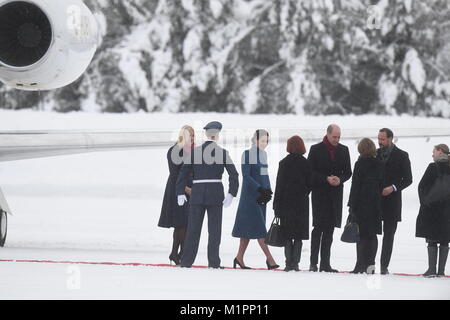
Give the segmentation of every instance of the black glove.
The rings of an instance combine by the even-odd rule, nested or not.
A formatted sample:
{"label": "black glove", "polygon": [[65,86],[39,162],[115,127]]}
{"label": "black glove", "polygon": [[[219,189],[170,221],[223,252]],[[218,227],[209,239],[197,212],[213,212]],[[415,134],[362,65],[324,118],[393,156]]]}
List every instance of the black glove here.
{"label": "black glove", "polygon": [[272,195],[273,193],[271,189],[267,189],[260,187],[258,189],[259,194],[260,192],[260,197],[257,198],[257,203],[261,205],[265,205],[270,201],[272,200]]}
{"label": "black glove", "polygon": [[261,196],[258,198],[257,198],[256,202],[258,202],[256,203],[260,205],[264,205],[267,203],[263,202],[266,200]]}

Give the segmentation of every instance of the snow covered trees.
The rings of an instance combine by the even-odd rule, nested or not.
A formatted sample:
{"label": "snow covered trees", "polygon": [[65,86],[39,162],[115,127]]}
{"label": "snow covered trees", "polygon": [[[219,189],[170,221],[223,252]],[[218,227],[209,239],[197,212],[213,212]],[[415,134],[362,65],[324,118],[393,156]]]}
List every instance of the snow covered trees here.
{"label": "snow covered trees", "polygon": [[203,111],[254,113],[340,114],[355,113],[412,114],[450,117],[450,3],[446,0],[270,0],[208,0],[108,1],[86,0],[87,4],[94,10],[104,34],[102,45],[88,72],[74,85],[54,92],[44,93],[38,98],[29,99],[29,93],[12,93],[5,87],[0,88],[0,107],[11,109],[37,107],[65,112],[75,110],[111,112],[164,111],[170,112]]}

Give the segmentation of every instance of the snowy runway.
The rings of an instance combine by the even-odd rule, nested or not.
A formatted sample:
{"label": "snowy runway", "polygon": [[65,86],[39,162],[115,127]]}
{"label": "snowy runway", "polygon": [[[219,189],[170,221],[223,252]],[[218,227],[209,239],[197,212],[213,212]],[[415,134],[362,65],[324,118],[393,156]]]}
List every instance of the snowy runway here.
{"label": "snowy runway", "polygon": [[[126,299],[189,300],[193,299],[210,300],[218,299],[223,300],[251,300],[308,299],[448,299],[449,279],[424,279],[420,277],[387,276],[373,275],[375,276],[360,275],[312,273],[308,272],[290,273],[271,271],[262,271],[195,269],[183,269],[176,267],[164,267],[132,266],[20,263],[1,263],[3,279],[14,278],[19,273],[21,277],[15,279],[15,286],[8,288],[8,293],[0,293],[0,299]],[[5,287],[5,280],[0,280],[1,287]]]}

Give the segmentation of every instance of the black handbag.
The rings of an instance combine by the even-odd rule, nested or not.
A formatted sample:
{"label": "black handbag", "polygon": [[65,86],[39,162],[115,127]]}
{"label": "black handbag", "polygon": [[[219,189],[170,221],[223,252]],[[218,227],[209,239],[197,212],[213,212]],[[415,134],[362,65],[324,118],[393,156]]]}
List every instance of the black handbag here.
{"label": "black handbag", "polygon": [[360,239],[359,230],[359,225],[353,220],[351,215],[348,216],[346,227],[345,225],[344,231],[341,237],[341,241],[348,243],[358,243]]}
{"label": "black handbag", "polygon": [[439,175],[436,179],[433,185],[429,191],[422,200],[422,205],[428,206],[434,203],[441,201],[450,200],[450,175]]}
{"label": "black handbag", "polygon": [[284,247],[285,243],[284,239],[283,238],[282,226],[280,224],[280,219],[276,216],[273,220],[270,228],[265,239],[265,243],[270,246],[279,247]]}

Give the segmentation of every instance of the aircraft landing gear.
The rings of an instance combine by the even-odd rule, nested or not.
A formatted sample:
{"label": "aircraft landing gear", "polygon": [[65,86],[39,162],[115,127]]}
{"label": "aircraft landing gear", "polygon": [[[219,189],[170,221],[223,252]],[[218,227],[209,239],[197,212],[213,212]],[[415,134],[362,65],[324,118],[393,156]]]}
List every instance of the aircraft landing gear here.
{"label": "aircraft landing gear", "polygon": [[7,213],[0,209],[0,247],[4,247],[5,241],[6,241],[7,231]]}

